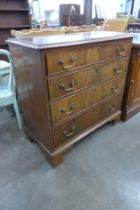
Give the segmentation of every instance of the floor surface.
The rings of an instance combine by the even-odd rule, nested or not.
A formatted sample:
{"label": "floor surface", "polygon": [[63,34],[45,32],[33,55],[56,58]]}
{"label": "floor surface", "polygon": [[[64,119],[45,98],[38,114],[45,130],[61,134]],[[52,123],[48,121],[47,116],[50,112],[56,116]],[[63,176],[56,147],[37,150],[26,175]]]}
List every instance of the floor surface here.
{"label": "floor surface", "polygon": [[119,123],[114,126],[109,124],[103,127],[75,145],[64,157],[64,163],[55,169],[52,169],[47,162],[44,155],[41,151],[37,144],[31,144],[25,137],[23,132],[19,131],[16,121],[8,112],[4,111],[0,113],[0,210],[140,210],[140,114],[138,114],[126,123]]}

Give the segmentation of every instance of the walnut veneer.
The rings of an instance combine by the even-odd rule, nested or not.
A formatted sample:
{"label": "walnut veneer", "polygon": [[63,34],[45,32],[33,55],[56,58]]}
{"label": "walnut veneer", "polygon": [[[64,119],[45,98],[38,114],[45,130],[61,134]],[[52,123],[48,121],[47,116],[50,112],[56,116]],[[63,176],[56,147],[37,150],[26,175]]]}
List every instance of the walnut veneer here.
{"label": "walnut veneer", "polygon": [[125,121],[129,119],[129,118],[133,116],[140,111],[140,36],[136,36],[136,34],[133,40],[132,50],[131,54],[130,59],[129,71],[127,79],[126,84],[124,95],[122,110],[122,119]]}
{"label": "walnut veneer", "polygon": [[43,37],[16,39],[9,39],[8,41],[13,58],[15,73],[20,104],[23,120],[25,130],[31,138],[37,141],[46,152],[48,159],[54,167],[61,163],[64,152],[75,143],[107,122],[120,118],[123,93],[126,77],[132,39],[129,35],[122,33],[101,32],[93,33],[86,32],[84,33],[62,35],[58,35]]}

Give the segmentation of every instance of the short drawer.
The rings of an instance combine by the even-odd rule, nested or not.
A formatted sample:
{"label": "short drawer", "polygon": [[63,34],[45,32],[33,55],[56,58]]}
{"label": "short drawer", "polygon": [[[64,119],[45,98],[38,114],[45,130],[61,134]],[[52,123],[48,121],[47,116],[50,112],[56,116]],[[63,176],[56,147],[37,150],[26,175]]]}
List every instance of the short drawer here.
{"label": "short drawer", "polygon": [[93,109],[82,114],[78,117],[73,119],[62,125],[53,129],[53,132],[54,146],[57,147],[63,143],[67,142],[67,141],[83,132],[87,129],[93,126],[101,121],[106,118],[110,116],[114,113],[120,110],[122,98],[122,94],[119,95],[115,96],[114,96],[104,103],[97,106]]}
{"label": "short drawer", "polygon": [[114,42],[107,44],[103,47],[100,47],[99,52],[100,57],[99,59],[101,60],[111,58],[123,56],[125,56],[129,54],[131,49],[131,42],[129,41],[122,41],[118,42]]}
{"label": "short drawer", "polygon": [[86,109],[102,100],[108,97],[118,93],[122,91],[124,86],[125,78],[126,77],[123,77],[100,84],[96,85],[98,86],[93,86],[93,87],[86,90],[82,91],[79,93],[65,98],[57,101],[53,103],[51,103],[51,109],[52,123],[55,124],[64,120],[85,109]]}
{"label": "short drawer", "polygon": [[89,64],[91,64],[104,60],[117,57],[128,55],[130,51],[131,47],[131,42],[129,41],[122,41],[118,42],[114,41],[115,42],[107,42],[103,44],[95,44],[91,47],[87,47],[83,48],[84,47],[74,48],[69,48],[53,50],[47,53],[46,52],[47,65],[48,75],[55,74],[55,73],[67,71],[74,68]]}
{"label": "short drawer", "polygon": [[[54,50],[52,51],[47,53],[46,55],[47,59],[47,63],[48,75],[53,74],[60,72],[67,71],[73,68],[81,66],[86,64],[86,50],[82,48],[76,49],[66,48],[68,49],[64,49]],[[95,49],[94,50],[97,54],[97,50]]]}
{"label": "short drawer", "polygon": [[112,79],[119,76],[121,74],[126,72],[127,71],[128,63],[128,59],[127,57],[124,59],[119,59],[116,61],[111,63],[107,63],[99,65],[92,65],[81,68],[79,71],[68,74],[63,76],[59,76],[49,79],[48,80],[48,81],[50,100],[62,96],[67,95],[81,89],[94,84],[97,82]]}
{"label": "short drawer", "polygon": [[121,42],[114,44],[116,43],[114,43],[112,51],[112,55],[113,57],[117,55],[118,56],[124,56],[129,54],[131,49],[132,43],[129,41],[123,41],[125,42]]}

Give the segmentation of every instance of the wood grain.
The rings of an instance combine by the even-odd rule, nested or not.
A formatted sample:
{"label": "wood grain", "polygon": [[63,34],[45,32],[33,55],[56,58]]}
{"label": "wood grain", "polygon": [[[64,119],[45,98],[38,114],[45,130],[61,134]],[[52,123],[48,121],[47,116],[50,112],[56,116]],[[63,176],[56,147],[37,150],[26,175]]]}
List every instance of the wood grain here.
{"label": "wood grain", "polygon": [[129,69],[124,95],[123,102],[122,111],[123,109],[122,118],[125,121],[129,119],[129,118],[133,116],[138,112],[140,111],[140,49],[137,47],[133,46],[132,52],[131,53]]}
{"label": "wood grain", "polygon": [[114,96],[107,100],[103,103],[101,103],[89,111],[85,112],[78,117],[71,120],[54,129],[53,133],[54,137],[54,146],[56,147],[61,145],[62,144],[75,136],[80,135],[80,133],[94,125],[98,123],[104,119],[110,116],[119,110],[121,106],[122,96],[122,94],[119,95],[115,96]]}
{"label": "wood grain", "polygon": [[[116,33],[110,38],[109,33],[107,38],[100,37],[97,42],[91,38],[93,34],[77,34],[81,44],[74,42],[75,48],[65,41],[61,42],[63,36],[62,34],[58,48],[54,45],[53,40],[51,44],[49,37],[47,40],[50,44],[46,46],[42,44],[46,42],[46,38],[33,39],[37,42],[34,44],[32,38],[23,41],[16,39],[8,41],[13,59],[19,102],[21,109],[25,131],[33,140],[37,141],[47,156],[48,160],[52,166],[57,166],[62,162],[64,153],[67,149],[87,135],[111,120],[120,119],[122,99],[127,72],[129,58],[129,54],[131,49],[131,39],[127,34],[116,35]],[[56,39],[61,36],[54,35],[52,40]],[[67,38],[71,38],[76,36],[69,35]]]}
{"label": "wood grain", "polygon": [[92,65],[80,68],[78,71],[74,71],[65,75],[56,76],[48,79],[48,84],[50,99],[54,99],[61,96],[65,96],[73,93],[81,89],[86,88],[89,86],[96,84],[97,82],[104,81],[115,78],[115,77],[119,76],[124,73],[127,72],[128,62],[128,57],[124,57],[126,58],[117,59],[114,61],[100,64]]}
{"label": "wood grain", "polygon": [[68,118],[76,113],[80,112],[80,111],[88,108],[99,102],[105,98],[109,97],[122,91],[123,91],[124,84],[125,80],[125,76],[106,82],[100,84],[91,88],[89,88],[86,90],[76,94],[57,101],[51,104],[51,109],[52,123],[55,124]]}

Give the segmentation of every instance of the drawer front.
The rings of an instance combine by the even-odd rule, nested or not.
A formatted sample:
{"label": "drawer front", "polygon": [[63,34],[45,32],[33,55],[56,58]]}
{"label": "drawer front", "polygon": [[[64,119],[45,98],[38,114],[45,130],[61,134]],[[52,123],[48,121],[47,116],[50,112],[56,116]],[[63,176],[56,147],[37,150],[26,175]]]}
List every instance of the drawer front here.
{"label": "drawer front", "polygon": [[47,63],[48,75],[53,74],[64,71],[66,72],[68,70],[76,67],[81,66],[86,64],[86,51],[83,49],[71,49],[67,48],[69,49],[62,49],[50,52],[47,55]]}
{"label": "drawer front", "polygon": [[86,87],[92,85],[97,82],[107,80],[114,78],[127,71],[128,62],[128,58],[126,58],[114,62],[100,65],[97,66],[93,65],[81,68],[81,70],[77,72],[72,73],[68,75],[56,77],[48,80],[49,90],[50,100],[64,95],[69,95],[67,94],[72,93],[78,90]]}
{"label": "drawer front", "polygon": [[51,113],[53,125],[64,120],[83,110],[88,108],[89,107],[110,96],[114,94],[116,94],[122,91],[123,89],[125,78],[126,77],[122,77],[122,78],[117,79],[106,82],[103,83],[88,89],[83,91],[79,93],[60,100],[51,104]]}
{"label": "drawer front", "polygon": [[78,117],[71,120],[66,123],[65,122],[62,126],[56,127],[58,128],[53,129],[54,143],[54,147],[56,147],[67,141],[75,136],[79,134],[86,129],[95,124],[99,121],[100,112],[100,108],[98,107],[94,108],[94,109],[83,114]]}
{"label": "drawer front", "polygon": [[131,47],[131,42],[129,41],[123,41],[119,42],[111,42],[103,44],[95,45],[93,47],[83,48],[72,49],[70,48],[65,49],[53,50],[47,53],[46,55],[47,59],[47,63],[48,75],[53,74],[60,72],[65,72],[71,69],[85,65],[94,63],[103,60],[111,58],[123,56],[128,55]]}
{"label": "drawer front", "polygon": [[98,102],[99,100],[99,95],[101,91],[101,86],[97,88],[93,87],[87,90],[72,96],[66,98],[58,101],[54,103],[51,104],[51,112],[52,120],[53,124],[55,124],[68,118],[78,112],[79,112],[84,109]]}
{"label": "drawer front", "polygon": [[124,56],[128,55],[130,52],[131,46],[131,42],[129,41],[124,41],[120,42],[114,42],[107,45],[101,48],[100,48],[99,52],[100,56],[100,60],[111,58],[117,57]]}
{"label": "drawer front", "polygon": [[119,110],[120,110],[122,98],[122,94],[116,96],[114,96],[110,99],[102,104],[99,105],[95,107],[91,110],[84,113],[78,117],[71,120],[58,127],[53,129],[54,145],[56,147],[66,142],[77,135],[78,135],[85,130],[96,124],[107,117],[111,116],[111,115]]}

